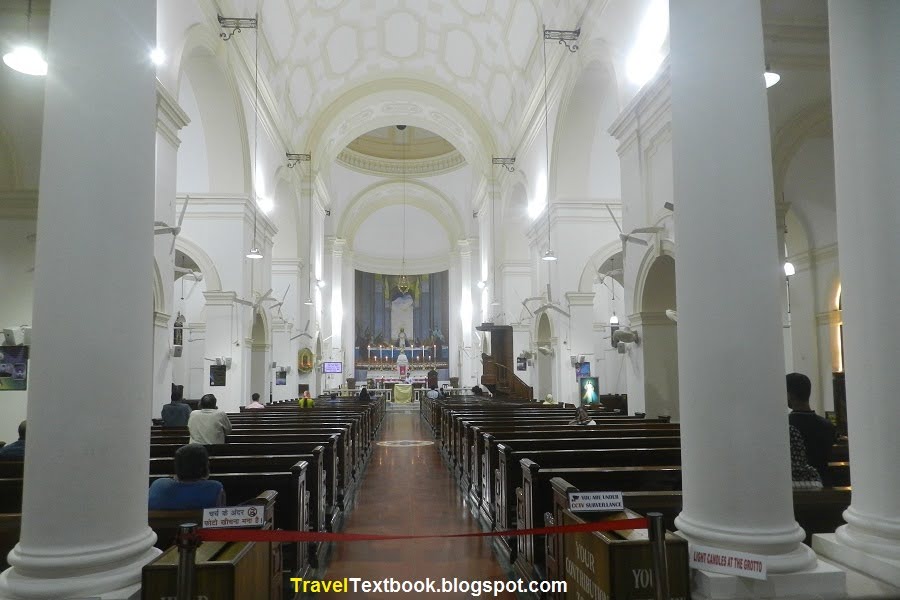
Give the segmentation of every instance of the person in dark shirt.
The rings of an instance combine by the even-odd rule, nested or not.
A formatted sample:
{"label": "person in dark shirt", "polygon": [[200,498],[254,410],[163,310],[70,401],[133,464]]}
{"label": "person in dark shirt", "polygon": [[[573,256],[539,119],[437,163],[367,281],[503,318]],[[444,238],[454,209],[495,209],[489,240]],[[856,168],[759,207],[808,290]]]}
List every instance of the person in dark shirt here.
{"label": "person in dark shirt", "polygon": [[367,389],[364,385],[358,395],[358,400],[361,402],[368,402],[370,401],[370,397]]}
{"label": "person in dark shirt", "polygon": [[788,404],[791,410],[788,423],[799,431],[803,439],[809,464],[817,470],[825,486],[831,485],[828,473],[828,462],[836,436],[836,429],[829,421],[818,415],[810,408],[809,401],[811,390],[811,383],[808,377],[799,373],[790,373],[786,377]]}
{"label": "person in dark shirt", "polygon": [[24,459],[26,425],[26,421],[22,421],[18,427],[18,431],[19,439],[0,448],[0,460],[9,460]]}
{"label": "person in dark shirt", "polygon": [[150,486],[148,506],[149,510],[185,510],[209,508],[225,505],[225,494],[221,482],[208,479],[210,473],[208,452],[202,444],[188,444],[178,449],[175,454],[175,477],[155,480]]}
{"label": "person in dark shirt", "polygon": [[170,403],[162,407],[161,414],[164,427],[186,427],[191,413],[190,406],[182,402],[183,386],[173,384]]}

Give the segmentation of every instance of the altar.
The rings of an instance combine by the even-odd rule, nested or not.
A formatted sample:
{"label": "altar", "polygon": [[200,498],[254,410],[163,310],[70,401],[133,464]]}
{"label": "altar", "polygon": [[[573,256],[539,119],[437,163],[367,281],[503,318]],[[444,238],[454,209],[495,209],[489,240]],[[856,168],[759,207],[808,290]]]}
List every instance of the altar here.
{"label": "altar", "polygon": [[412,403],[413,399],[413,385],[406,383],[395,383],[393,387],[393,401],[396,403]]}

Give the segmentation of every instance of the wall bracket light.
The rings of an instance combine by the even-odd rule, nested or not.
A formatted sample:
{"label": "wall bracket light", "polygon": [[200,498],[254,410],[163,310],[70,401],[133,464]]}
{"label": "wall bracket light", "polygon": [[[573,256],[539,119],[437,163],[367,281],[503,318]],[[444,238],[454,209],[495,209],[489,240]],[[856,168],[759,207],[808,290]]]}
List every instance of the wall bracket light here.
{"label": "wall bracket light", "polygon": [[286,153],[286,158],[288,159],[287,166],[289,168],[293,168],[300,162],[309,162],[311,159],[311,154],[307,153]]}
{"label": "wall bracket light", "polygon": [[572,53],[577,52],[579,46],[575,43],[570,44],[569,42],[577,42],[580,34],[580,28],[575,30],[562,30],[544,29],[544,40],[556,40],[558,43],[563,45]]}
{"label": "wall bracket light", "polygon": [[500,165],[504,167],[508,172],[515,172],[515,157],[492,157],[492,164],[496,165]]}
{"label": "wall bracket light", "polygon": [[248,18],[224,17],[222,15],[216,15],[221,28],[226,29],[232,29],[231,33],[223,32],[219,34],[222,39],[227,41],[233,37],[236,33],[240,33],[244,29],[256,29],[258,25],[258,18]]}

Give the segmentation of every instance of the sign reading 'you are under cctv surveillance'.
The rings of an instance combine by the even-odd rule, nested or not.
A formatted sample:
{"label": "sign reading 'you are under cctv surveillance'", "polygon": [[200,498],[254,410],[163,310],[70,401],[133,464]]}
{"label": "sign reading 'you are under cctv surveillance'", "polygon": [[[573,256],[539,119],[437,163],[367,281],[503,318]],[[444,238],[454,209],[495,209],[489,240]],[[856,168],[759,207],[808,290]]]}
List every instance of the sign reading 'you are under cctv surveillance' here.
{"label": "sign reading 'you are under cctv surveillance'", "polygon": [[618,491],[608,491],[604,492],[569,492],[569,509],[574,512],[607,511],[620,511],[624,510],[622,492]]}

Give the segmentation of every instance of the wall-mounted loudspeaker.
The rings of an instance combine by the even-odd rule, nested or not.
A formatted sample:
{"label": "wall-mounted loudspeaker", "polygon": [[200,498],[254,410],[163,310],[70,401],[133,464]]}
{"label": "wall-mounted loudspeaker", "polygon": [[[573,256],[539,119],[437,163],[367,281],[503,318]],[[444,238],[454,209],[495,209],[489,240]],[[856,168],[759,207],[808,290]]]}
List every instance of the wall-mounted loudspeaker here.
{"label": "wall-mounted loudspeaker", "polygon": [[171,356],[174,357],[182,357],[183,350],[183,346],[181,345],[174,345],[171,349]]}

